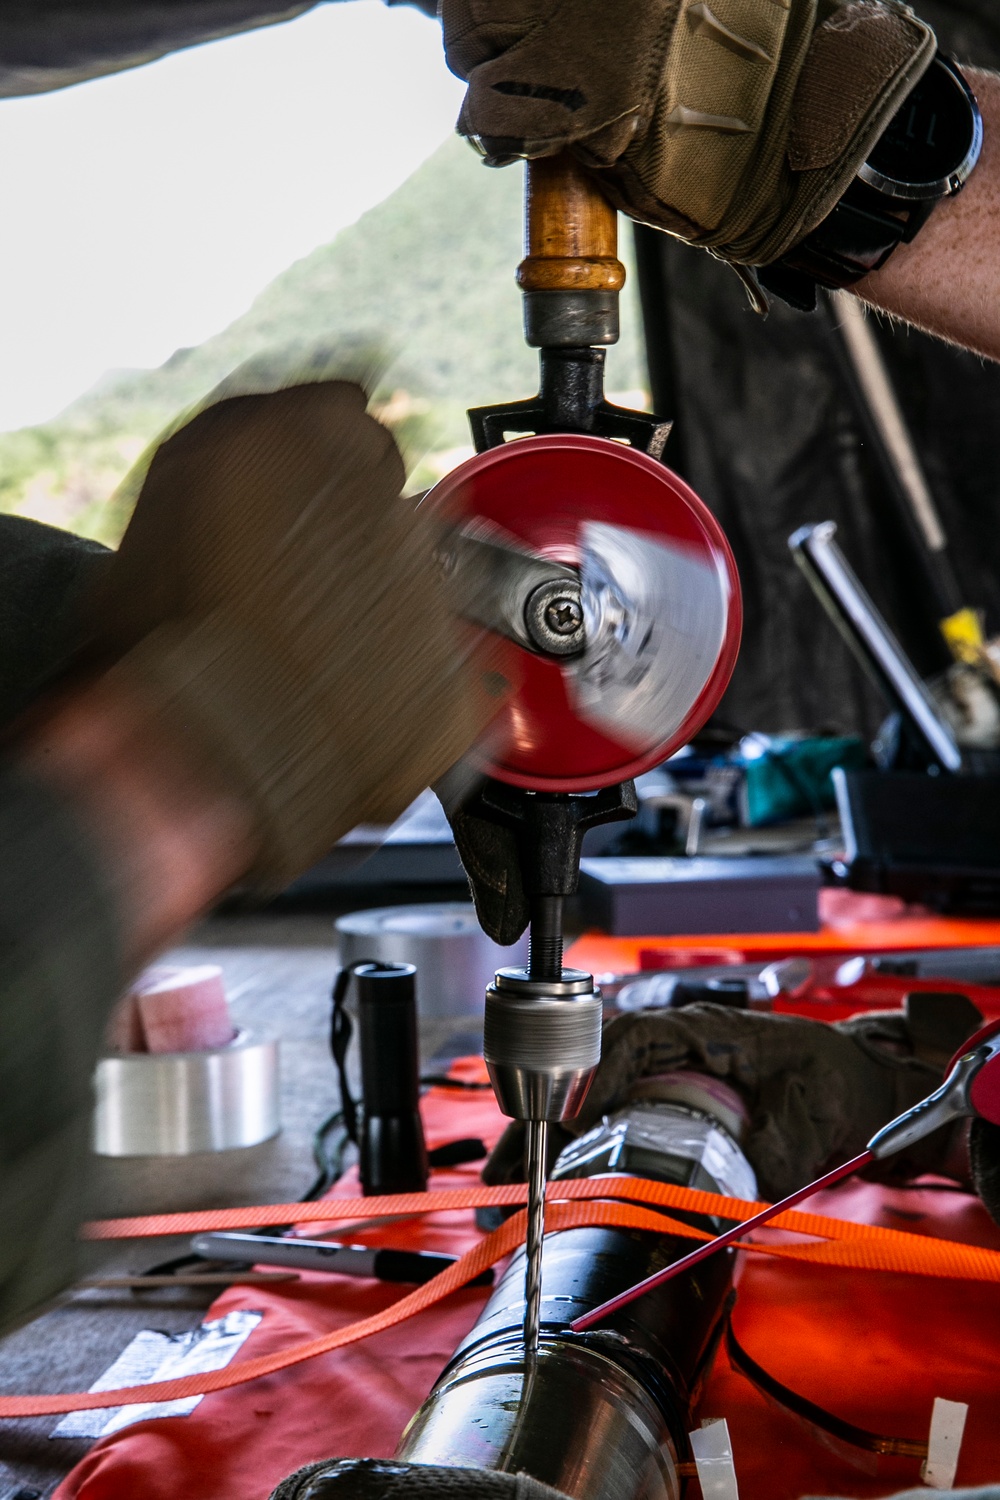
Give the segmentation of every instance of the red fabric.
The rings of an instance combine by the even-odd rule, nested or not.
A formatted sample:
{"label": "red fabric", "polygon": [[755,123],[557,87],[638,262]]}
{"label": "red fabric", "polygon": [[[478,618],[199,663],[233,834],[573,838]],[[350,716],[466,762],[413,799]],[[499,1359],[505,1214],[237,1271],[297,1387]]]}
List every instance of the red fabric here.
{"label": "red fabric", "polygon": [[[747,1352],[779,1379],[842,1417],[878,1432],[926,1440],[934,1396],[969,1402],[970,1411],[956,1483],[964,1486],[1000,1480],[1000,1287],[808,1266],[744,1256],[734,1327]],[[264,1500],[279,1479],[303,1463],[329,1456],[387,1456],[484,1301],[486,1289],[467,1290],[388,1333],[251,1385],[207,1396],[190,1417],[148,1421],[98,1443],[56,1491],[57,1500]],[[794,1500],[805,1494],[880,1496],[920,1481],[915,1460],[879,1458],[876,1473],[873,1459],[833,1449],[789,1414],[772,1406],[729,1365],[724,1353],[718,1357],[695,1417],[726,1416],[731,1431],[742,1500]],[[214,1303],[213,1316],[238,1307],[264,1309],[265,1319],[240,1352],[243,1358],[322,1333],[385,1307],[406,1289],[334,1276],[306,1275],[281,1289],[233,1288]],[[1000,1234],[974,1200],[952,1192],[890,1190],[859,1182],[816,1197],[815,1212],[1000,1248]],[[435,1090],[423,1101],[429,1144],[474,1134],[491,1141],[503,1125],[490,1094]],[[469,1213],[448,1213],[354,1233],[350,1239],[461,1251],[477,1238]],[[435,1175],[436,1187],[472,1185],[478,1168],[471,1166]],[[357,1184],[348,1177],[339,1190],[352,1195]]]}
{"label": "red fabric", "polygon": [[[190,1416],[147,1421],[97,1443],[55,1492],[54,1500],[264,1500],[281,1478],[302,1464],[328,1456],[391,1456],[403,1429],[485,1303],[488,1288],[458,1292],[441,1305],[384,1334],[252,1385],[207,1395]],[[266,1314],[237,1357],[249,1357],[316,1336],[386,1307],[410,1288],[333,1275],[304,1273],[297,1283],[282,1283],[283,1296],[259,1287],[233,1287],[213,1303],[212,1318],[239,1308],[261,1310]],[[422,1103],[429,1148],[466,1135],[493,1141],[505,1125],[490,1093],[432,1090]],[[350,1242],[461,1252],[479,1239],[470,1212],[429,1215],[349,1234]],[[434,1174],[434,1188],[478,1184],[479,1164]],[[351,1197],[358,1193],[357,1177],[348,1173],[338,1190]]]}
{"label": "red fabric", "polygon": [[[733,1329],[746,1351],[780,1381],[842,1418],[882,1434],[926,1440],[935,1396],[970,1405],[955,1486],[982,1484],[1000,1480],[1000,1289],[884,1274],[873,1275],[764,1262],[764,1257],[744,1257]],[[729,1423],[742,1500],[794,1500],[803,1495],[881,1496],[920,1484],[918,1460],[864,1455],[817,1436],[787,1412],[773,1405],[736,1372],[721,1353],[705,1391],[697,1416],[725,1416]],[[1000,1245],[1000,1233],[975,1199],[953,1192],[891,1190],[871,1184],[853,1183],[816,1197],[815,1211],[992,1246]]]}
{"label": "red fabric", "polygon": [[851,954],[1000,945],[1000,920],[929,916],[919,908],[905,908],[902,913],[887,920],[872,920],[870,898],[856,893],[820,890],[821,927],[818,932],[687,935],[616,938],[597,932],[585,934],[568,949],[566,962],[590,972],[635,972],[641,968],[666,967],[672,954],[683,953],[685,962],[700,951],[715,950],[709,961],[718,962],[717,951],[726,950],[764,962],[795,955],[815,956],[834,953],[839,960]]}
{"label": "red fabric", "polygon": [[705,937],[612,937],[599,933],[585,933],[567,949],[566,963],[602,977],[685,967],[747,962],[764,964],[790,956],[805,957],[812,966],[812,978],[791,997],[780,997],[773,1009],[833,1022],[867,1009],[894,1008],[913,990],[961,989],[989,1019],[1000,1017],[1000,989],[963,982],[871,974],[850,985],[842,982],[846,960],[858,956],[923,949],[1000,946],[1000,921],[928,917],[911,914],[892,922],[859,921],[837,927],[827,925],[815,934],[724,934]]}

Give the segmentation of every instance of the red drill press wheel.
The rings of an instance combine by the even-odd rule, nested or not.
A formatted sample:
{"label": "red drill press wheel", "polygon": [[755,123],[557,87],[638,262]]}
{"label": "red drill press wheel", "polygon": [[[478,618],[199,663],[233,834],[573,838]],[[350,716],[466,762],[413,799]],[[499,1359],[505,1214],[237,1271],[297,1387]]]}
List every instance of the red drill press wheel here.
{"label": "red drill press wheel", "polygon": [[[579,435],[552,435],[520,439],[477,455],[447,475],[424,501],[458,522],[481,517],[538,555],[580,567],[597,534],[645,550],[650,576],[639,583],[651,591],[655,614],[678,615],[677,625],[669,625],[672,661],[660,664],[679,681],[675,692],[667,683],[661,688],[657,723],[620,722],[589,680],[583,695],[576,667],[509,644],[520,686],[507,708],[503,753],[483,768],[502,782],[534,791],[571,792],[595,790],[649,771],[688,741],[712,714],[729,680],[738,652],[742,617],[739,585],[733,557],[720,525],[682,479],[646,454],[610,440]],[[682,579],[686,606],[680,613],[674,590],[651,578]]]}

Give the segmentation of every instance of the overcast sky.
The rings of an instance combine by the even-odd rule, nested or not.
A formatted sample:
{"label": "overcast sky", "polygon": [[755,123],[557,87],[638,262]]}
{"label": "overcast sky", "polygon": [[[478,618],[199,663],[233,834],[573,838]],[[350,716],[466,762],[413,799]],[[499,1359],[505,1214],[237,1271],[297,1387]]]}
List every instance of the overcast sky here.
{"label": "overcast sky", "polygon": [[178,347],[199,343],[241,313],[269,280],[389,194],[447,137],[458,113],[463,86],[445,70],[437,24],[403,5],[388,9],[375,0],[324,5],[293,22],[182,52],[150,66],[32,99],[0,101],[0,431],[51,418],[109,368],[159,365]]}

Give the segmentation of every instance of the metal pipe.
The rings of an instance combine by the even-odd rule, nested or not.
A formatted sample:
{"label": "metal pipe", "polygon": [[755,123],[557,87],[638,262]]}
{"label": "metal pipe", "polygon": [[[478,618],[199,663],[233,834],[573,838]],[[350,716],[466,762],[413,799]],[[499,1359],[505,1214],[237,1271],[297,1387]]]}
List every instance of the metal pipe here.
{"label": "metal pipe", "polygon": [[899,487],[926,548],[932,554],[946,552],[947,540],[927,478],[884,360],[870,325],[865,308],[858,298],[846,292],[832,293],[837,319],[836,325],[845,345],[859,386]]}
{"label": "metal pipe", "polygon": [[[522,1337],[525,1253],[515,1255],[476,1324],[404,1434],[397,1457],[405,1462],[529,1474],[575,1500],[680,1500],[678,1464],[686,1458],[690,1412],[724,1323],[730,1301],[732,1263],[727,1251],[633,1304],[595,1332],[574,1336],[568,1324],[641,1274],[680,1257],[691,1242],[646,1232],[595,1227],[550,1234],[545,1247],[538,1353],[527,1355]],[[564,1150],[553,1172],[554,1178],[614,1172],[656,1178],[752,1199],[757,1193],[754,1177],[734,1138],[713,1113],[717,1083],[698,1089],[698,1075],[691,1074],[688,1092],[698,1106],[636,1101]]]}
{"label": "metal pipe", "polygon": [[962,755],[952,731],[922,680],[918,677],[834,539],[837,527],[830,521],[800,528],[789,539],[789,547],[816,595],[853,653],[875,684],[905,716],[936,761],[944,770],[955,773],[962,769]]}

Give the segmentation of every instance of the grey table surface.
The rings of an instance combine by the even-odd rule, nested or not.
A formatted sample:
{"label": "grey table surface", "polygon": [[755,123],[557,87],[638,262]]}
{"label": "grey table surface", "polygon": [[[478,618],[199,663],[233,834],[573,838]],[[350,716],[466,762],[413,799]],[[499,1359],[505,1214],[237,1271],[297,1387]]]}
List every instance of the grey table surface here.
{"label": "grey table surface", "polygon": [[[246,1150],[173,1159],[104,1160],[95,1162],[94,1212],[105,1214],[297,1200],[315,1177],[310,1145],[315,1127],[337,1107],[338,1092],[328,1044],[331,984],[337,967],[332,916],[216,916],[191,933],[163,961],[220,964],[236,1024],[260,1034],[280,1036],[282,1130],[274,1140]],[[75,1290],[38,1318],[0,1340],[0,1393],[89,1388],[142,1328],[179,1332],[198,1326],[213,1296],[212,1290],[179,1288],[134,1295],[127,1291]],[[49,1437],[58,1417],[0,1422],[0,1500],[49,1495],[89,1447],[89,1441]],[[126,1242],[105,1248],[90,1274],[137,1273],[188,1248],[186,1239]],[[421,1022],[421,1051],[424,1058],[476,1049],[480,1041],[474,1017]]]}

